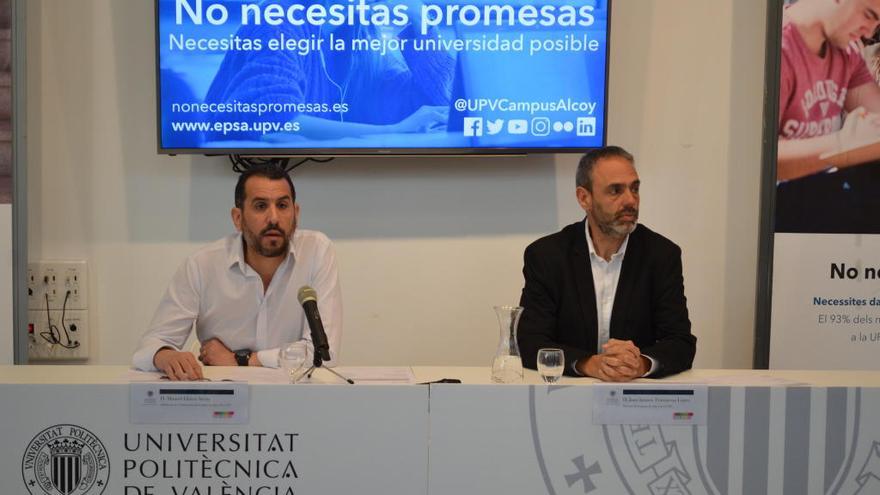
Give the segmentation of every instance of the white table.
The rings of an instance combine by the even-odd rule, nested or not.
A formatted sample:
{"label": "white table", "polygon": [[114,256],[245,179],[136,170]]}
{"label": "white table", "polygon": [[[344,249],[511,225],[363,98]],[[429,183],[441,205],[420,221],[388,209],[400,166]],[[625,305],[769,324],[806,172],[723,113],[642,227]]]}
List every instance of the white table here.
{"label": "white table", "polygon": [[[468,385],[436,385],[431,387],[429,491],[430,495],[470,493],[563,494],[808,494],[880,494],[880,372],[716,370],[691,371],[662,380],[637,380],[641,383],[707,384],[709,388],[709,414],[706,426],[605,426],[592,424],[592,393],[596,386],[593,380],[564,378],[558,387],[541,385],[535,372],[526,375],[527,386],[489,386],[488,370],[464,369],[459,374]],[[421,376],[438,377],[452,371],[418,369]]]}
{"label": "white table", "polygon": [[[78,435],[94,443],[84,430],[98,438],[107,454],[109,473],[104,492],[94,483],[89,491],[73,491],[74,495],[221,494],[447,494],[764,493],[880,493],[880,372],[776,372],[741,370],[700,370],[649,383],[709,384],[709,413],[707,426],[594,426],[591,420],[593,380],[564,378],[557,387],[542,385],[536,373],[527,371],[523,385],[491,385],[487,368],[415,367],[413,371],[417,382],[459,377],[463,384],[407,385],[360,385],[310,384],[293,386],[251,382],[250,424],[237,426],[138,425],[129,423],[127,370],[122,367],[79,366],[0,367],[0,479],[3,493],[27,493],[22,469],[27,447],[39,433],[62,424],[59,437]],[[293,439],[292,448],[274,452],[251,445],[247,452],[220,451],[210,443],[217,436],[227,448],[232,434]],[[253,472],[226,479],[236,459]],[[166,441],[161,449],[145,449],[147,435]],[[281,478],[282,461],[295,465],[296,477]],[[37,484],[29,493],[44,493]]]}
{"label": "white table", "polygon": [[[28,445],[45,429],[62,425],[57,431],[61,440],[90,431],[103,447],[82,449],[81,454],[106,450],[109,469],[100,471],[89,491],[73,491],[77,494],[136,495],[278,494],[425,493],[428,459],[428,387],[383,385],[365,386],[251,384],[250,422],[246,425],[146,425],[129,423],[129,389],[125,367],[77,366],[0,367],[0,442],[3,446],[0,463],[0,494],[46,493],[38,483],[32,488],[25,483],[35,481],[34,468],[22,469]],[[45,472],[51,471],[52,454],[47,446],[39,451],[45,460],[41,464]],[[47,476],[43,484],[51,484]]]}

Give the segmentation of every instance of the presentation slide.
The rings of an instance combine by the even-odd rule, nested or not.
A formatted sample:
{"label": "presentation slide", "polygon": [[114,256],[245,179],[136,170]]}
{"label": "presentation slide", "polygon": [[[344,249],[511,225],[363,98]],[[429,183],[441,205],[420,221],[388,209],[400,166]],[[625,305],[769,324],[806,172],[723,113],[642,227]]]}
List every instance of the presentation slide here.
{"label": "presentation slide", "polygon": [[578,149],[601,146],[604,142],[606,111],[608,4],[605,0],[558,0],[542,1],[504,0],[434,1],[402,0],[157,0],[158,103],[161,152],[280,152],[284,150],[447,150],[500,151]]}

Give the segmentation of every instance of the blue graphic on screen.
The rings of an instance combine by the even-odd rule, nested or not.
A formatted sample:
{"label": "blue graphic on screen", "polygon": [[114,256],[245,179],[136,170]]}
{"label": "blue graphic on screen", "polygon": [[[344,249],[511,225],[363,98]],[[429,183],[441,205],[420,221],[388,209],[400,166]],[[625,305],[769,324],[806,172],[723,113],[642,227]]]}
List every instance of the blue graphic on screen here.
{"label": "blue graphic on screen", "polygon": [[385,150],[496,150],[585,148],[604,144],[607,53],[607,3],[603,0],[496,0],[377,0],[158,0],[160,148],[166,152],[230,152],[339,149],[356,151]]}

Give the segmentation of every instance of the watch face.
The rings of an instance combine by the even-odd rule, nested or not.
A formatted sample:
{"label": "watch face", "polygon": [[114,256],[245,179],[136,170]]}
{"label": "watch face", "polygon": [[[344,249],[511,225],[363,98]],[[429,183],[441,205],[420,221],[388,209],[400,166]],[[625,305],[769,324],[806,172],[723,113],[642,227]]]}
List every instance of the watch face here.
{"label": "watch face", "polygon": [[235,351],[236,360],[239,366],[247,366],[251,352],[251,351],[246,349],[242,350]]}

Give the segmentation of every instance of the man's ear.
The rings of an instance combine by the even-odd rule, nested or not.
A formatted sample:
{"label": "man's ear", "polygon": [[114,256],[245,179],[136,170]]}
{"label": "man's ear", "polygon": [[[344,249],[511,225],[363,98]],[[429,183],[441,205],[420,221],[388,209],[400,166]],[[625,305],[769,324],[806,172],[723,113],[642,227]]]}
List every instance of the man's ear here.
{"label": "man's ear", "polygon": [[298,226],[299,222],[300,212],[300,207],[299,203],[295,202],[294,203],[294,226]]}
{"label": "man's ear", "polygon": [[587,212],[592,209],[592,193],[582,186],[578,186],[576,189],[576,195],[578,202],[584,211]]}
{"label": "man's ear", "polygon": [[236,206],[231,209],[231,217],[234,225],[237,231],[241,232],[242,228],[241,229],[242,210]]}

